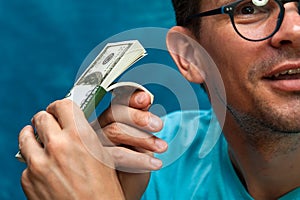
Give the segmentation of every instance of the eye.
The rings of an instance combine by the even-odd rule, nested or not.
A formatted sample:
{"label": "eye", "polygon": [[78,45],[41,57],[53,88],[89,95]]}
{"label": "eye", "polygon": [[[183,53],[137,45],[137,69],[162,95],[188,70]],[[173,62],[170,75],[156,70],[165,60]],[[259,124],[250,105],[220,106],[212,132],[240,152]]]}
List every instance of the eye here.
{"label": "eye", "polygon": [[251,1],[242,1],[235,7],[234,12],[234,16],[240,18],[249,18],[258,19],[256,20],[263,19],[264,17],[268,17],[273,13],[277,13],[279,9],[280,11],[278,4],[274,1],[269,1],[266,5],[262,6],[257,6]]}
{"label": "eye", "polygon": [[256,6],[251,2],[247,2],[249,3],[242,3],[238,5],[237,6],[235,9],[235,15],[251,15],[263,12],[265,12],[265,8]]}
{"label": "eye", "polygon": [[240,13],[243,14],[247,14],[245,15],[251,14],[255,14],[255,10],[256,11],[254,6],[247,5],[249,6],[245,6],[240,9]]}

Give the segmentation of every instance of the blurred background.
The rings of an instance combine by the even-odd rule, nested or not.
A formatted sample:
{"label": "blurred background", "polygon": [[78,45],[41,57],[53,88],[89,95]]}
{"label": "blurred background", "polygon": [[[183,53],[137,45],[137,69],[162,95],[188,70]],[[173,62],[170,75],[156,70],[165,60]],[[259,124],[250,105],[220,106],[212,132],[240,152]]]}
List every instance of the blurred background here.
{"label": "blurred background", "polygon": [[[35,113],[43,109],[51,102],[64,96],[72,86],[82,62],[93,48],[108,38],[121,32],[137,28],[148,27],[169,28],[176,24],[170,0],[154,0],[150,1],[132,0],[113,0],[109,1],[99,0],[80,1],[76,0],[10,0],[0,0],[0,59],[1,63],[0,72],[0,81],[1,85],[0,94],[0,154],[1,158],[0,173],[0,199],[25,199],[20,184],[20,176],[26,165],[17,161],[14,156],[18,148],[18,135],[21,128],[30,123],[30,120]],[[157,111],[160,115],[179,109],[178,100],[174,94],[166,87],[157,84],[152,86],[152,91],[156,97],[155,104],[159,105]],[[161,63],[175,69],[175,65],[167,52],[149,50],[149,55],[140,62],[147,63]],[[192,85],[198,95],[199,86]],[[174,85],[179,84],[171,79],[170,84]],[[165,76],[167,75],[154,72],[155,74]],[[167,80],[168,77],[161,77]]]}

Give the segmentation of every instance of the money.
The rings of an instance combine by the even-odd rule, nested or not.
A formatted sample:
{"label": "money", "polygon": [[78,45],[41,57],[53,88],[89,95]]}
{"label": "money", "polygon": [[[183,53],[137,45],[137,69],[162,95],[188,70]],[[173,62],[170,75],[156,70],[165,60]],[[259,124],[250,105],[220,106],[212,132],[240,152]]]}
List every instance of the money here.
{"label": "money", "polygon": [[95,107],[100,101],[105,94],[108,88],[116,78],[132,65],[134,63],[146,55],[146,51],[142,46],[136,39],[132,41],[127,41],[115,43],[108,43],[95,59],[88,67],[75,84],[66,97],[67,98],[72,100],[79,105],[81,109],[85,112],[87,118],[93,111]]}
{"label": "money", "polygon": [[[153,96],[147,89],[140,85],[136,83],[130,82],[118,83],[112,84],[120,75],[136,62],[142,58],[147,55],[145,50],[141,44],[136,40],[129,40],[131,41],[126,41],[114,43],[108,43],[82,74],[75,83],[71,90],[65,97],[75,102],[83,111],[86,117],[89,118],[105,94],[109,91],[118,88],[118,92],[116,93],[121,93],[122,87],[127,88],[133,88],[143,90],[147,92],[151,97],[151,101],[153,101]],[[24,162],[24,160],[19,150],[15,156],[19,161]],[[39,140],[38,136],[36,135],[37,140]]]}

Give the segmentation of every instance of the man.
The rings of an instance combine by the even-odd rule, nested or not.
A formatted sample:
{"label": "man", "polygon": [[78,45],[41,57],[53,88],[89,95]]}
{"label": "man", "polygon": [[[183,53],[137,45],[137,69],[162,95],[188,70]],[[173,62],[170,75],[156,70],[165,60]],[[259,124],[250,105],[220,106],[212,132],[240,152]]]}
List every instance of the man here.
{"label": "man", "polygon": [[[211,111],[173,113],[166,117],[164,127],[160,133],[168,141],[172,141],[173,133],[179,135],[180,143],[174,143],[181,149],[187,142],[189,145],[178,159],[171,162],[167,167],[152,173],[149,184],[143,198],[150,199],[300,199],[300,133],[300,78],[300,28],[299,1],[261,0],[226,1],[222,0],[201,1],[197,0],[173,0],[178,26],[172,28],[166,39],[170,52],[181,72],[188,80],[200,84],[204,83],[210,99],[215,102]],[[142,193],[147,183],[147,174],[134,175],[126,173],[119,175],[120,185],[113,171],[100,164],[91,162],[87,169],[83,168],[85,173],[75,170],[69,174],[69,165],[56,159],[51,155],[59,155],[58,151],[45,151],[35,154],[41,159],[34,159],[33,153],[34,149],[29,150],[29,143],[34,143],[32,130],[28,127],[20,134],[20,147],[29,166],[23,177],[23,185],[28,195],[31,190],[44,191],[48,183],[57,180],[48,176],[44,184],[38,184],[44,181],[38,174],[47,175],[35,164],[37,160],[46,159],[48,166],[59,166],[51,174],[60,174],[63,178],[59,183],[66,183],[68,191],[77,191],[75,186],[86,178],[91,181],[85,183],[91,188],[98,188],[99,194],[118,199],[124,194],[129,198]],[[83,119],[79,117],[68,119],[70,114],[56,102],[48,108],[47,113],[38,114],[33,121],[38,133],[45,132],[50,125],[41,125],[42,116],[54,116],[60,126],[56,128],[68,128],[69,124],[80,124],[80,129],[74,132],[92,131]],[[129,144],[154,152],[164,152],[167,146],[155,136]],[[136,102],[148,102],[142,92],[131,98],[129,107],[123,106],[136,116],[144,114],[150,115],[146,110],[148,103],[141,105]],[[204,47],[216,63],[221,76],[221,81],[216,79],[218,72],[202,64],[198,57],[201,53],[198,43]],[[200,155],[203,139],[222,127],[223,134],[217,141],[207,144],[211,147],[204,155]],[[100,124],[105,127],[113,122],[135,126],[132,120],[128,121],[121,117],[112,120],[110,109],[99,118]],[[160,165],[152,165],[148,162],[143,166],[138,163],[133,167],[151,170],[160,169]],[[217,118],[222,126],[222,107],[227,109],[223,127],[211,120]],[[145,126],[150,118],[140,118],[139,125],[144,125],[142,130],[149,131],[149,126]],[[114,142],[126,145],[131,138],[120,139],[120,135]],[[128,167],[120,158],[109,161],[118,165]],[[156,141],[160,144],[152,148],[146,145],[148,141]],[[157,125],[151,131],[159,131],[162,125],[155,119]],[[109,137],[119,129],[107,131],[103,131]],[[139,187],[131,187],[135,178],[139,180]],[[188,136],[192,134],[196,137],[190,142]],[[227,94],[222,93],[222,80]],[[98,181],[90,179],[92,173]],[[100,148],[99,155],[106,156]],[[49,157],[38,156],[44,152]],[[209,123],[213,123],[213,129],[209,128]],[[61,145],[55,146],[62,152]],[[110,185],[103,184],[110,179]],[[139,101],[135,101],[135,97],[140,96]],[[48,191],[43,194],[54,194]],[[32,166],[38,167],[37,172]],[[174,149],[170,143],[169,149]],[[122,105],[122,101],[115,101]],[[78,164],[82,160],[78,157]]]}

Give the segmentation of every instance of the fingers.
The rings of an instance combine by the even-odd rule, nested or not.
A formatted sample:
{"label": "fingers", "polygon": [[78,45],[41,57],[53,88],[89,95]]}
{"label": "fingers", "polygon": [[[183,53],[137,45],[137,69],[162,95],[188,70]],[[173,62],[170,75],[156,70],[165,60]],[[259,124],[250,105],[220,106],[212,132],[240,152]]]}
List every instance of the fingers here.
{"label": "fingers", "polygon": [[153,135],[135,128],[121,123],[114,123],[110,125],[103,128],[103,133],[104,131],[105,135],[110,142],[112,142],[117,145],[122,144],[140,148],[148,150],[152,152],[161,153],[165,151],[166,151],[168,146],[166,142],[160,139]]}
{"label": "fingers", "polygon": [[[80,117],[80,119],[85,119],[84,115],[78,106],[70,100],[66,99],[62,99],[64,100],[59,100],[52,103],[47,107],[46,111],[51,114],[56,118],[60,125],[62,129],[64,129],[68,127],[74,127],[75,125],[75,120],[78,117]],[[75,117],[76,114],[76,118]]]}
{"label": "fingers", "polygon": [[[168,146],[166,142],[149,133],[150,132],[157,132],[161,130],[163,126],[163,123],[161,119],[147,110],[151,104],[151,99],[149,95],[142,91],[136,91],[129,99],[121,95],[116,97],[110,107],[99,116],[98,121],[93,122],[92,126],[96,131],[101,141],[104,146],[110,146],[109,149],[115,164],[119,170],[136,170],[140,172],[155,170],[161,168],[162,162],[159,160],[148,155],[145,151],[160,153],[167,151]],[[116,145],[120,145],[117,148]]]}
{"label": "fingers", "polygon": [[[113,118],[115,113],[116,115],[120,114],[118,112],[113,112],[112,107],[115,107],[115,105],[123,105],[124,108],[131,108],[141,110],[148,110],[151,104],[151,99],[150,95],[143,91],[139,90],[135,92],[130,96],[122,94],[116,96],[113,100],[110,107],[107,109],[104,115],[102,114],[99,118],[100,123],[101,121],[101,126],[104,126],[115,121],[117,121]],[[127,110],[123,110],[120,113],[125,113],[123,112]]]}
{"label": "fingers", "polygon": [[52,103],[47,107],[46,111],[50,114],[54,116],[61,128],[61,129],[66,130],[66,132],[72,133],[76,133],[80,134],[80,137],[89,137],[90,132],[94,132],[93,131],[85,116],[84,115],[83,111],[72,101],[68,99],[62,99],[64,100],[59,100]]}
{"label": "fingers", "polygon": [[61,128],[54,116],[45,111],[42,111],[38,113],[32,118],[32,123],[35,128],[37,135],[38,133],[39,138],[43,144],[44,143],[50,141],[51,137],[54,137],[60,130],[61,132]]}
{"label": "fingers", "polygon": [[134,173],[138,173],[147,172],[155,170],[159,170],[162,166],[162,161],[147,154],[134,151],[131,150],[127,148],[121,147],[106,147],[107,152],[109,152],[112,156],[117,170],[122,171],[124,171]]}
{"label": "fingers", "polygon": [[43,149],[39,143],[37,141],[35,137],[33,128],[30,126],[25,126],[21,131],[19,135],[19,148],[22,155],[27,164],[30,164],[32,159],[33,158],[37,157],[39,155],[43,155]]}
{"label": "fingers", "polygon": [[29,174],[30,174],[29,170],[27,167],[23,172],[21,178],[21,184],[24,192],[27,198],[32,200],[36,199],[36,200],[40,199],[40,194],[39,196],[36,192],[37,188],[35,184],[33,183]]}
{"label": "fingers", "polygon": [[[145,150],[159,153],[164,152],[167,148],[167,144],[158,138],[147,132],[158,132],[162,127],[162,123],[161,119],[147,111],[134,108],[118,104],[110,107],[103,116],[104,126],[103,131],[105,136],[111,141],[116,144],[124,145],[128,145],[130,149],[122,147],[108,147],[113,158],[113,163],[120,169],[129,169],[142,171],[156,170],[162,167],[161,161],[145,153]],[[103,154],[103,149],[99,147],[98,141],[97,137],[93,137],[92,130],[79,107],[74,104],[69,100],[61,100],[50,104],[46,110],[38,113],[33,117],[32,121],[43,143],[46,143],[52,140],[60,143],[70,141],[74,142],[78,140],[82,144],[87,144],[88,150],[94,155]],[[39,143],[35,139],[33,129],[26,127],[23,132],[29,135],[26,143],[26,147],[21,152],[24,156],[26,162],[28,163],[31,155],[33,157],[42,156],[46,157],[45,152],[47,148],[43,149]],[[150,101],[147,102],[147,93],[145,97],[143,92],[139,92],[146,100],[139,104],[138,99],[139,94],[137,93],[130,99],[131,105],[135,107],[146,108]],[[76,133],[74,137],[69,138],[66,133]],[[62,132],[63,129],[67,129],[63,135]],[[22,137],[23,134],[20,134],[20,142]],[[77,135],[81,136],[76,140]],[[109,163],[112,163],[109,157]],[[75,132],[69,130],[76,130]],[[64,139],[61,137],[67,137]]]}
{"label": "fingers", "polygon": [[151,132],[157,132],[161,130],[163,126],[163,123],[161,119],[155,115],[147,111],[140,110],[125,106],[121,105],[113,105],[103,112],[103,113],[98,119],[98,121],[101,127],[105,127],[109,124],[116,122],[123,123],[140,129]]}
{"label": "fingers", "polygon": [[151,104],[151,99],[150,95],[145,92],[140,90],[136,90],[135,92],[127,93],[123,93],[118,95],[113,99],[112,104],[119,104],[128,106],[133,108],[142,109],[148,109]]}

